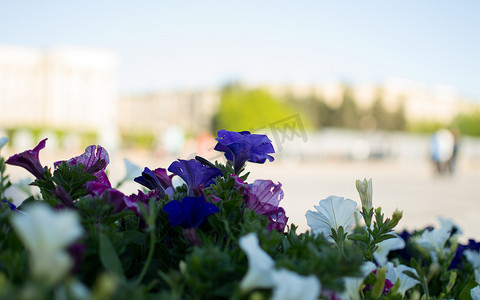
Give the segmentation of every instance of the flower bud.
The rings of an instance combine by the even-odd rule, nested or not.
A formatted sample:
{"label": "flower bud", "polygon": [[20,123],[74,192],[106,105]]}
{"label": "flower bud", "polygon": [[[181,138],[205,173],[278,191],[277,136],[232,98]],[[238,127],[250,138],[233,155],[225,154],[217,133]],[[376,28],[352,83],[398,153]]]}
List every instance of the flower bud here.
{"label": "flower bud", "polygon": [[401,219],[403,215],[403,211],[397,209],[393,212],[392,217],[392,228],[396,226],[399,222]]}
{"label": "flower bud", "polygon": [[360,196],[363,208],[366,208],[367,211],[371,209],[372,207],[372,192],[373,194],[372,185],[372,179],[367,180],[365,178],[363,181],[359,180],[356,180],[356,188]]}

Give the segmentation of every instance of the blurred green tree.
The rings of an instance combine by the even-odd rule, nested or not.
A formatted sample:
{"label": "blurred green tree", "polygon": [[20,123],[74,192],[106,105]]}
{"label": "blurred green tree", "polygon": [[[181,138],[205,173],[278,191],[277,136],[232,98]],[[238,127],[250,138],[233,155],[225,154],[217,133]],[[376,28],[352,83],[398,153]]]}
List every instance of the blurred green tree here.
{"label": "blurred green tree", "polygon": [[264,89],[247,89],[238,84],[234,83],[225,86],[221,92],[221,100],[219,109],[212,121],[212,127],[216,132],[221,129],[236,131],[241,131],[246,130],[253,131],[268,126],[270,123],[275,122],[290,116],[298,111],[280,99],[276,98]]}
{"label": "blurred green tree", "polygon": [[340,106],[336,110],[332,111],[333,118],[332,122],[332,126],[348,128],[357,128],[360,120],[360,113],[358,108],[354,99],[352,90],[346,85],[343,92],[342,102]]}
{"label": "blurred green tree", "polygon": [[480,136],[480,110],[474,110],[473,112],[460,114],[452,121],[451,127],[456,128],[460,131],[462,135]]}

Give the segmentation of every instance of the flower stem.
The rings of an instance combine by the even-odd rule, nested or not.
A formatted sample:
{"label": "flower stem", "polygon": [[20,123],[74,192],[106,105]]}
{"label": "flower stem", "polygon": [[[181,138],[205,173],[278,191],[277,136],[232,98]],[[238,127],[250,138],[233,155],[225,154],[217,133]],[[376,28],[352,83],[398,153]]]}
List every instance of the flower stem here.
{"label": "flower stem", "polygon": [[152,229],[150,231],[150,247],[146,262],[144,265],[139,277],[137,279],[135,283],[135,285],[136,285],[140,284],[147,271],[153,257],[154,252],[155,248],[155,244],[156,240],[155,231],[156,230]]}

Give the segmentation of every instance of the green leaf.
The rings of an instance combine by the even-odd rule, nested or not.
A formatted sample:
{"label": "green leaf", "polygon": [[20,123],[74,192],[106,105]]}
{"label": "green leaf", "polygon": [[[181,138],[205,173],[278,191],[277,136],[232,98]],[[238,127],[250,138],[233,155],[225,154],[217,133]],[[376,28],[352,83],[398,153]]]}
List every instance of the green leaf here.
{"label": "green leaf", "polygon": [[381,242],[392,238],[394,238],[398,237],[392,234],[385,234],[380,237],[381,238],[376,238],[373,242],[372,244],[376,244]]}
{"label": "green leaf", "polygon": [[116,275],[117,275],[121,278],[124,278],[123,269],[120,260],[116,251],[113,245],[107,236],[103,233],[99,233],[99,254],[100,260],[107,271],[109,271]]}
{"label": "green leaf", "polygon": [[131,230],[123,232],[123,239],[124,239],[129,242],[139,245],[144,245],[146,241],[146,236],[144,233],[134,230]]}
{"label": "green leaf", "polygon": [[348,239],[362,242],[366,244],[369,242],[369,237],[364,234],[355,233],[353,234],[348,235]]}
{"label": "green leaf", "polygon": [[459,295],[459,300],[470,300],[472,299],[470,293],[471,289],[479,285],[474,281],[472,280],[465,286]]}

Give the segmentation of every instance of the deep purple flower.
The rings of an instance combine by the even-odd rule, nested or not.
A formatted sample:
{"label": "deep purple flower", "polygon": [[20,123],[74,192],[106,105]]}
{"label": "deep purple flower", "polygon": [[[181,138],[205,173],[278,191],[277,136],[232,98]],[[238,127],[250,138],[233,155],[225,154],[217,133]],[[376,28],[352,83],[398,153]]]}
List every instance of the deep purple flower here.
{"label": "deep purple flower", "polygon": [[143,185],[151,190],[156,190],[160,192],[160,197],[164,198],[166,194],[171,194],[173,191],[172,177],[175,175],[168,175],[167,170],[162,168],[158,168],[153,171],[146,167],[143,172],[141,176],[135,178],[134,181],[138,183]]}
{"label": "deep purple flower", "polygon": [[283,232],[287,223],[288,219],[286,215],[285,211],[282,207],[278,207],[276,210],[268,214],[267,215],[270,221],[271,222],[267,225],[267,229],[270,230],[274,229],[280,232]]}
{"label": "deep purple flower", "polygon": [[198,196],[202,195],[201,190],[205,187],[207,187],[214,183],[213,179],[217,177],[222,175],[222,171],[220,169],[207,166],[193,159],[189,160],[180,160],[173,162],[167,170],[179,176],[184,180],[188,187],[188,196]]}
{"label": "deep purple flower", "polygon": [[84,252],[85,252],[87,247],[85,244],[80,244],[82,243],[75,242],[67,248],[67,250],[69,254],[74,261],[73,267],[72,268],[70,272],[75,273],[79,271],[82,264]]}
{"label": "deep purple flower", "polygon": [[45,179],[44,174],[45,170],[39,160],[39,153],[41,149],[45,148],[47,137],[41,141],[39,143],[34,149],[25,151],[21,153],[14,155],[7,159],[6,164],[14,165],[19,166],[24,168],[32,174],[38,179]]}
{"label": "deep purple flower", "polygon": [[53,191],[53,193],[57,198],[61,200],[62,204],[66,207],[71,208],[76,208],[76,207],[73,200],[66,190],[62,186],[58,185],[57,185]]}
{"label": "deep purple flower", "polygon": [[[105,184],[111,187],[111,185],[105,172],[105,170],[109,162],[109,156],[107,152],[104,148],[100,146],[91,145],[86,148],[84,153],[82,155],[69,159],[66,163],[70,165],[76,165],[80,164],[84,165],[84,171],[93,175],[97,177],[96,182]],[[64,161],[58,161],[54,163],[54,167],[58,167],[57,166]]]}
{"label": "deep purple flower", "polygon": [[284,194],[281,188],[281,183],[276,184],[269,180],[255,180],[253,184],[246,184],[241,178],[236,175],[232,175],[232,177],[235,181],[236,188],[243,190],[243,194],[245,197],[245,204],[246,208],[253,210],[257,213],[268,216],[270,222],[267,228],[269,230],[274,229],[283,232],[289,217],[285,216],[285,210],[278,205],[283,198]]}
{"label": "deep purple flower", "polygon": [[160,199],[160,191],[156,190],[151,191],[146,194],[139,190],[137,194],[131,194],[130,196],[126,197],[125,201],[127,209],[132,210],[137,216],[142,217],[141,211],[140,210],[139,205],[144,205],[148,212],[148,203],[151,198]]}
{"label": "deep purple flower", "polygon": [[247,131],[237,132],[222,130],[217,132],[218,138],[215,138],[218,142],[214,149],[218,151],[225,152],[225,157],[234,164],[234,170],[237,174],[243,167],[246,161],[257,163],[263,163],[267,160],[272,161],[275,159],[267,153],[275,153],[274,149],[270,139],[266,135],[252,134]]}
{"label": "deep purple flower", "polygon": [[219,211],[218,207],[211,203],[205,201],[205,197],[202,196],[198,197],[184,197],[181,201],[173,200],[167,203],[162,209],[169,215],[169,221],[173,227],[177,226],[181,226],[186,229],[189,228],[197,228],[202,224],[206,217]]}
{"label": "deep purple flower", "polygon": [[127,202],[129,201],[128,197],[121,192],[104,184],[93,181],[86,183],[86,188],[88,193],[93,196],[100,197],[104,199],[105,203],[112,204],[114,205],[113,213],[117,213],[127,208]]}

